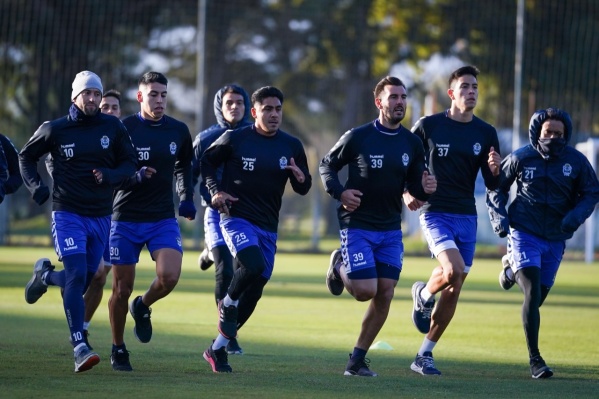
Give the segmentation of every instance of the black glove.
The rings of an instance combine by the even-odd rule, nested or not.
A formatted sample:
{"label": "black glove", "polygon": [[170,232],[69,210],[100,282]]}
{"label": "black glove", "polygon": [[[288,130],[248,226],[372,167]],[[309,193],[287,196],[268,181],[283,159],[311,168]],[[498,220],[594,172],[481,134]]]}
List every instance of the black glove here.
{"label": "black glove", "polygon": [[565,216],[561,223],[561,231],[567,233],[574,233],[580,226],[580,225],[576,220],[575,218],[569,215]]}
{"label": "black glove", "polygon": [[195,218],[196,212],[197,212],[193,201],[189,200],[184,200],[180,202],[178,212],[179,212],[179,216],[187,218],[189,220],[194,220]]}
{"label": "black glove", "polygon": [[49,188],[46,186],[39,186],[34,192],[32,197],[35,202],[39,205],[41,205],[47,201],[50,195]]}

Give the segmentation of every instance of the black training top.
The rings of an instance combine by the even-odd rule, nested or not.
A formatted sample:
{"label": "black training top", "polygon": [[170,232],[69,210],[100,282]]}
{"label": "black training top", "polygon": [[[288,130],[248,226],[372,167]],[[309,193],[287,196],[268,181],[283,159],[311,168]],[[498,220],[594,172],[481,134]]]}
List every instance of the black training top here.
{"label": "black training top", "polygon": [[[304,149],[300,140],[280,130],[272,136],[265,136],[255,131],[255,124],[238,129],[227,131],[207,149],[201,159],[201,174],[212,196],[221,190],[239,199],[230,210],[231,216],[245,219],[266,231],[276,232],[278,228],[279,213],[286,184],[289,180],[294,191],[302,195],[308,193],[312,182]],[[303,183],[299,183],[285,166],[290,165],[291,157],[306,177]],[[221,182],[217,177],[217,168],[221,163],[224,167]]]}
{"label": "black training top", "polygon": [[[54,181],[52,197],[54,211],[68,211],[84,216],[97,217],[110,215],[112,211],[112,200],[114,188],[136,171],[136,156],[128,133],[122,122],[116,117],[99,112],[93,116],[85,116],[73,103],[69,115],[52,121],[44,122],[25,145],[19,154],[20,168],[25,184],[32,194],[44,185],[37,171],[38,160],[50,152],[53,162],[52,176]],[[102,171],[103,177],[101,184],[97,182],[93,173],[94,169]]]}
{"label": "black training top", "polygon": [[126,118],[123,122],[129,131],[136,151],[140,168],[146,166],[153,167],[157,171],[151,178],[138,183],[134,177],[115,194],[113,220],[136,222],[152,222],[175,217],[173,198],[173,173],[176,180],[176,190],[180,200],[193,200],[193,190],[191,174],[192,150],[192,141],[188,127],[183,123],[166,115],[159,121],[153,121],[145,120],[137,113]]}
{"label": "black training top", "polygon": [[445,112],[422,118],[415,124],[412,131],[423,140],[428,167],[437,180],[437,188],[422,208],[422,212],[434,212],[471,215],[477,215],[474,193],[476,178],[480,169],[487,189],[494,189],[498,186],[500,177],[494,177],[488,165],[488,158],[491,147],[500,154],[499,142],[496,129],[476,116],[469,122],[460,122],[450,119]]}
{"label": "black training top", "polygon": [[[425,201],[429,196],[423,192],[422,177],[425,167],[424,150],[420,140],[404,127],[392,131],[381,126],[377,121],[374,121],[346,132],[329,152],[320,162],[319,170],[325,190],[334,198],[339,200],[343,191],[350,189],[360,190],[362,194],[360,206],[352,212],[347,211],[339,202],[337,211],[341,228],[353,227],[368,230],[381,231],[401,229],[402,195],[406,187],[415,197]],[[344,185],[340,182],[338,172],[348,164],[348,178]]]}

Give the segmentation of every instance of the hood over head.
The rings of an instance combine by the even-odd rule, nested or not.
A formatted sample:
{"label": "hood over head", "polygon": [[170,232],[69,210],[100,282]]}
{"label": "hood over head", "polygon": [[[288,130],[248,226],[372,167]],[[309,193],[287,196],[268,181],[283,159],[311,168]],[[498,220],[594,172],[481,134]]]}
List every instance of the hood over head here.
{"label": "hood over head", "polygon": [[541,110],[536,110],[531,119],[529,125],[529,138],[531,145],[541,153],[545,157],[549,156],[548,150],[539,144],[539,139],[541,132],[543,123],[548,120],[560,120],[564,125],[564,148],[569,142],[572,135],[572,122],[568,113],[558,108],[548,108]]}
{"label": "hood over head", "polygon": [[215,94],[214,101],[214,110],[217,121],[219,126],[226,128],[231,128],[232,126],[225,119],[222,112],[222,98],[226,92],[232,91],[235,93],[241,94],[243,96],[245,107],[243,118],[239,121],[236,127],[239,127],[253,123],[250,118],[250,111],[251,105],[249,96],[247,92],[241,87],[234,84],[230,84],[223,87]]}

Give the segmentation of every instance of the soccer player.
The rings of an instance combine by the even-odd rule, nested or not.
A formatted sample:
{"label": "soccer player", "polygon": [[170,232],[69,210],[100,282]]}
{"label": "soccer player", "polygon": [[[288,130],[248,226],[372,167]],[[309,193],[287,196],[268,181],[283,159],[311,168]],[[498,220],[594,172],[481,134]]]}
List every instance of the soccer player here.
{"label": "soccer player", "polygon": [[21,151],[19,157],[21,173],[25,184],[32,194],[33,200],[40,205],[48,200],[50,193],[37,171],[38,160],[49,153],[52,158],[54,185],[52,195],[52,233],[57,254],[64,264],[64,270],[56,273],[47,258],[36,261],[32,278],[25,288],[25,298],[28,303],[34,303],[46,292],[48,284],[64,288],[63,303],[74,350],[75,372],[82,372],[90,369],[100,361],[100,357],[87,346],[83,332],[84,306],[83,295],[98,267],[109,235],[113,189],[134,174],[136,169],[136,156],[126,129],[119,119],[98,112],[103,90],[100,77],[89,71],[82,71],[76,75],[72,85],[72,103],[67,116],[42,124]]}
{"label": "soccer player", "polygon": [[[200,175],[200,159],[206,149],[227,130],[251,125],[250,114],[250,100],[246,91],[238,85],[226,85],[217,91],[214,98],[214,113],[218,122],[197,135],[193,144],[194,149],[193,170],[194,187],[198,182]],[[204,214],[204,228],[205,246],[199,258],[200,269],[206,270],[215,262],[215,296],[216,304],[225,297],[228,288],[233,276],[234,270],[233,258],[226,244],[219,225],[220,217],[218,211],[210,206],[211,198],[205,183],[202,179],[199,183],[199,190],[202,201],[202,205],[206,207]],[[243,350],[239,345],[236,338],[232,338],[227,345],[227,354],[242,354]]]}
{"label": "soccer player", "polygon": [[[462,286],[472,266],[476,243],[477,215],[474,192],[476,178],[480,169],[486,188],[494,189],[498,186],[501,160],[496,129],[473,114],[478,98],[478,69],[473,66],[462,66],[450,75],[447,93],[451,100],[451,107],[444,112],[421,118],[412,130],[423,142],[430,172],[437,178],[438,185],[435,193],[425,203],[414,197],[408,192],[404,193],[404,201],[410,210],[421,209],[420,220],[429,248],[439,263],[426,283],[418,281],[413,284],[412,293],[414,305],[412,319],[417,329],[426,336],[411,366],[412,370],[423,375],[440,375],[441,373],[435,366],[432,352],[454,315]],[[440,297],[435,306],[435,296],[438,292]]]}
{"label": "soccer player", "polygon": [[[540,325],[540,309],[554,283],[566,246],[566,242],[592,213],[599,200],[599,184],[596,173],[584,155],[568,144],[572,135],[572,124],[569,114],[559,109],[549,108],[534,112],[529,125],[529,144],[513,152],[503,160],[501,165],[502,175],[500,186],[495,190],[487,190],[487,204],[494,231],[501,237],[508,236],[508,253],[502,259],[504,266],[500,274],[500,285],[507,290],[517,283],[524,295],[522,310],[522,319],[529,355],[530,372],[533,378],[550,378],[553,373],[541,356],[538,345]],[[515,181],[518,186],[515,197],[506,211],[510,188]]]}
{"label": "soccer player", "polygon": [[[428,174],[425,165],[424,149],[421,141],[401,124],[407,110],[407,89],[399,78],[388,76],[379,81],[374,90],[374,103],[379,112],[378,119],[346,132],[320,162],[319,172],[326,192],[340,202],[337,210],[340,227],[341,249],[333,251],[326,280],[329,291],[334,295],[340,295],[344,288],[358,301],[370,303],[362,322],[361,330],[344,372],[347,376],[378,376],[369,367],[369,361],[365,356],[387,318],[396,285],[399,279],[403,261],[403,250],[401,226],[402,196],[405,187],[417,198],[424,201],[435,191],[436,185],[435,177]],[[344,185],[340,181],[338,172],[347,165],[349,175]]]}
{"label": "soccer player", "polygon": [[[219,303],[219,334],[202,356],[210,364],[214,372],[231,372],[226,346],[252,314],[273,271],[280,209],[285,186],[289,180],[294,191],[301,195],[307,194],[312,182],[304,149],[300,140],[279,129],[282,120],[284,95],[280,90],[270,85],[255,91],[251,97],[251,114],[255,121],[253,125],[226,132],[206,150],[201,160],[201,174],[211,194],[211,205],[221,213],[220,226],[226,242],[238,265],[226,295]],[[222,164],[223,170],[221,179],[218,170]]]}
{"label": "soccer player", "polygon": [[[87,289],[84,295],[85,311],[83,327],[83,331],[87,345],[93,349],[89,343],[89,328],[91,320],[101,301],[103,296],[103,290],[106,282],[107,276],[111,269],[110,256],[110,250],[109,241],[107,241],[102,259],[99,264],[98,268]],[[111,89],[104,93],[100,105],[100,111],[105,114],[112,115],[118,118],[121,118],[121,105],[120,107],[121,94],[116,90]]]}
{"label": "soccer player", "polygon": [[[112,294],[109,300],[109,312],[113,342],[111,360],[113,369],[117,371],[132,371],[124,339],[124,332],[128,308],[135,322],[134,335],[142,343],[150,342],[152,336],[151,305],[169,294],[175,287],[180,277],[182,260],[182,240],[174,209],[172,187],[174,174],[176,181],[176,189],[180,200],[178,214],[191,221],[195,218],[196,211],[193,201],[193,192],[191,171],[192,153],[192,142],[189,130],[185,124],[165,114],[167,106],[167,78],[159,72],[147,72],[140,78],[138,85],[137,100],[140,104],[140,112],[125,118],[123,122],[130,133],[141,168],[115,195],[110,237],[110,247],[113,276]],[[128,302],[133,290],[135,271],[141,250],[146,245],[156,265],[156,277],[143,295],[135,297],[128,307]]]}
{"label": "soccer player", "polygon": [[18,152],[9,138],[4,135],[0,134],[0,203],[2,203],[6,195],[12,194],[18,190],[23,183],[23,180],[19,168],[19,163]]}

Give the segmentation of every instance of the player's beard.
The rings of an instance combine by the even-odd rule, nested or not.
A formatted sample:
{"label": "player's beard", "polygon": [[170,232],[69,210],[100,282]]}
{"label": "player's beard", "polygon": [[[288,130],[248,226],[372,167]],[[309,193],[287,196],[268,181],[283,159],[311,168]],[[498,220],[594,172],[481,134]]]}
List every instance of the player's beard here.
{"label": "player's beard", "polygon": [[393,110],[393,112],[390,112],[388,116],[388,120],[392,125],[396,125],[401,123],[405,116],[405,112],[402,113],[401,116],[396,116],[396,114]]}
{"label": "player's beard", "polygon": [[84,107],[83,112],[85,115],[90,116],[96,115],[99,109],[98,105],[94,104],[86,104]]}

